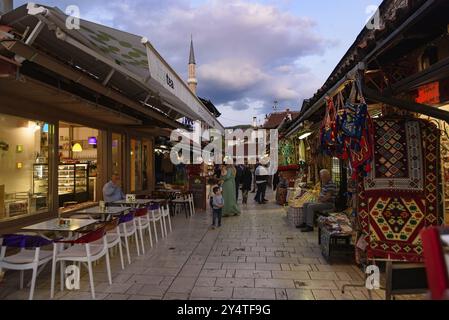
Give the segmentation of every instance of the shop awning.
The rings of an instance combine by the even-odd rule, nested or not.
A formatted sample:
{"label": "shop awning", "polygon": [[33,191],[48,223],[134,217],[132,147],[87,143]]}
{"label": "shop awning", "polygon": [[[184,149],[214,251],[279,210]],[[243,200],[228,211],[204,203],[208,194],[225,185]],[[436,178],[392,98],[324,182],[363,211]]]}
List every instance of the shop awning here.
{"label": "shop awning", "polygon": [[28,5],[20,7],[2,16],[0,23],[9,25],[19,32],[24,33],[29,29],[27,36],[24,40],[25,44],[41,50],[75,68],[89,74],[107,87],[116,90],[137,101],[145,107],[164,114],[171,119],[179,119],[183,117],[187,117],[193,120],[200,120],[212,127],[223,131],[223,127],[194,94],[190,91],[185,83],[157,52],[147,40],[139,36],[121,31],[84,20],[80,20],[80,29],[69,30],[66,26],[67,16],[57,8],[36,5],[32,6]]}

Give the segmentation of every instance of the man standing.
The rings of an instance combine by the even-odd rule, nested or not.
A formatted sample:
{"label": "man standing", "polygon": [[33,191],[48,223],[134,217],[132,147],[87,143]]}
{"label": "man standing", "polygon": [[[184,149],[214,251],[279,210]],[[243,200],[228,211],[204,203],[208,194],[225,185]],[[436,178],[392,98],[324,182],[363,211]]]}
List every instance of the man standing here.
{"label": "man standing", "polygon": [[242,177],[242,188],[243,204],[247,204],[248,194],[252,187],[253,175],[250,169],[247,165],[245,165],[243,170]]}
{"label": "man standing", "polygon": [[302,228],[302,232],[313,232],[314,228],[315,213],[320,211],[333,209],[335,205],[335,197],[337,189],[336,184],[332,181],[330,173],[328,170],[325,169],[320,171],[321,189],[320,195],[316,203],[305,203],[303,208],[305,223],[298,228]]}
{"label": "man standing", "polygon": [[267,185],[268,171],[263,165],[259,165],[256,170],[255,173],[255,177],[257,189],[255,200],[257,203],[262,204],[266,203],[265,196],[266,189]]}
{"label": "man standing", "polygon": [[118,174],[114,173],[111,178],[111,181],[110,181],[104,185],[103,190],[103,196],[105,203],[109,203],[125,199],[125,196],[121,188],[121,182],[120,177]]}

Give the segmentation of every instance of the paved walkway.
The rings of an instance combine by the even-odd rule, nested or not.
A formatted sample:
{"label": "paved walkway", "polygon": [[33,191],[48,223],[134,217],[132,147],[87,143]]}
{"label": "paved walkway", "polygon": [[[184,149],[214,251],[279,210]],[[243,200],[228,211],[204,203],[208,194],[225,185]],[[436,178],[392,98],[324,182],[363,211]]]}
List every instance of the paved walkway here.
{"label": "paved walkway", "polygon": [[[285,210],[271,203],[264,206],[250,204],[244,208],[241,217],[224,219],[221,230],[209,230],[211,219],[209,214],[199,213],[188,221],[181,215],[174,219],[174,230],[167,239],[162,240],[143,256],[137,257],[135,248],[132,248],[132,264],[121,270],[118,256],[112,258],[113,286],[108,285],[104,262],[95,267],[94,274],[97,299],[246,299],[291,299],[295,300],[368,299],[368,292],[363,289],[350,289],[343,295],[340,289],[342,285],[349,283],[359,284],[363,282],[361,272],[353,265],[328,265],[321,256],[317,242],[317,233],[303,234],[287,224]],[[0,285],[0,299],[27,299],[29,290],[18,290],[18,278],[16,273],[7,273],[5,279]],[[57,292],[56,299],[91,299],[87,274],[83,272],[80,290],[75,292]],[[35,299],[49,299],[50,272],[48,267],[39,278]],[[373,291],[372,295],[373,299],[382,299],[384,295],[383,291]]]}

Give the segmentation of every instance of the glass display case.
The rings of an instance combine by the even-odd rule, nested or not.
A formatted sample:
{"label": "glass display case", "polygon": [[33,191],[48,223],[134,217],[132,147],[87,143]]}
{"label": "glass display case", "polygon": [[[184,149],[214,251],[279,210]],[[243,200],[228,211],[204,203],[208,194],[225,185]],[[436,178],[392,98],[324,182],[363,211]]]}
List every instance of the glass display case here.
{"label": "glass display case", "polygon": [[34,164],[33,167],[33,194],[36,195],[47,195],[48,193],[48,164]]}
{"label": "glass display case", "polygon": [[58,183],[59,205],[62,208],[66,203],[73,202],[79,203],[88,201],[89,195],[89,166],[86,162],[86,164],[60,164],[58,168]]}

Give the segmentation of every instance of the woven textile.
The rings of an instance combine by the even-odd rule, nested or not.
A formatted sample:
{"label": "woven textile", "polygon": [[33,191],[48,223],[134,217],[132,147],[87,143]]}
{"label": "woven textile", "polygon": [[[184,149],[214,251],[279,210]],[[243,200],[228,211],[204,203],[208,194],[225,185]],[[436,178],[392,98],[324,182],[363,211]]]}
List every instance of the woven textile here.
{"label": "woven textile", "polygon": [[359,223],[367,243],[367,258],[372,259],[384,259],[415,262],[422,261],[422,244],[419,234],[424,227],[438,224],[439,204],[438,182],[439,178],[439,131],[434,125],[427,121],[417,120],[380,119],[375,122],[375,134],[374,157],[372,169],[368,177],[364,178],[360,177],[358,184],[358,213]]}
{"label": "woven textile", "polygon": [[424,172],[423,167],[423,148],[420,125],[420,121],[409,121],[384,120],[375,122],[374,145],[374,163],[368,176],[365,180],[365,190],[393,191],[418,192],[423,192],[423,176]]}

